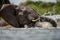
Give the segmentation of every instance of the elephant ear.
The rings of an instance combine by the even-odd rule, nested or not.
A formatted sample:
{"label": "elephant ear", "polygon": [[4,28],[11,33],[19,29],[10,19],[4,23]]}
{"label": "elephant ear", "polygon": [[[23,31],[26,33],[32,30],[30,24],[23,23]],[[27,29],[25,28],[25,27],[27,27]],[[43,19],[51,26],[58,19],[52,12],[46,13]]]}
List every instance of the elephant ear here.
{"label": "elephant ear", "polygon": [[19,27],[18,20],[17,22],[17,17],[14,15],[16,11],[15,8],[15,6],[10,4],[9,5],[5,4],[4,7],[3,5],[1,11],[0,9],[1,15],[1,17],[5,19],[6,22],[15,27]]}

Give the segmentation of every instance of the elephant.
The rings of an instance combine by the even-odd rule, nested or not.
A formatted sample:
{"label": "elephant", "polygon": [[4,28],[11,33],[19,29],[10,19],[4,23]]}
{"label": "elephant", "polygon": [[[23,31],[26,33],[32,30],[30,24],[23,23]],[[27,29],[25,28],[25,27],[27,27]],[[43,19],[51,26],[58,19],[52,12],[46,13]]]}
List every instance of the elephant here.
{"label": "elephant", "polygon": [[24,6],[20,7],[15,5],[9,4],[4,4],[1,9],[0,12],[1,17],[5,19],[6,22],[7,20],[7,23],[17,28],[25,27],[23,26],[26,25],[30,25],[28,24],[33,23],[37,21],[38,17],[38,15],[36,11],[35,11],[31,8],[27,6]]}

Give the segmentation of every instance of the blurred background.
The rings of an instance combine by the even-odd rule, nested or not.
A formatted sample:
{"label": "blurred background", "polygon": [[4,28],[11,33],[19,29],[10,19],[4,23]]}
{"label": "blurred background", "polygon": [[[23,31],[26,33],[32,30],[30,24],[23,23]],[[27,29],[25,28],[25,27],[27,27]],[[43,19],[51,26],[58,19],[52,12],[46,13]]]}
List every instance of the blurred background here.
{"label": "blurred background", "polygon": [[21,6],[24,5],[30,6],[32,8],[36,11],[38,11],[36,12],[42,15],[44,14],[45,15],[51,15],[60,14],[60,0],[10,0],[11,3],[17,5]]}

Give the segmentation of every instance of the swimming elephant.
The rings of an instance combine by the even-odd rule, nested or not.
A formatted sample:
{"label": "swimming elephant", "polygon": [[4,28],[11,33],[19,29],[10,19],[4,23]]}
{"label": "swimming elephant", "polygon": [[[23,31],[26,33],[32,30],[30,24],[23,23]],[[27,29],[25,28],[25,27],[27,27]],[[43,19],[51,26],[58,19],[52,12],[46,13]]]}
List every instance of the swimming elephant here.
{"label": "swimming elephant", "polygon": [[34,10],[29,7],[25,6],[21,7],[15,6],[17,5],[8,4],[4,4],[1,9],[0,11],[1,17],[5,19],[5,21],[6,21],[11,25],[18,28],[19,26],[20,28],[22,24],[23,27],[26,23],[27,25],[30,24],[32,22],[37,21],[38,17],[38,15]]}

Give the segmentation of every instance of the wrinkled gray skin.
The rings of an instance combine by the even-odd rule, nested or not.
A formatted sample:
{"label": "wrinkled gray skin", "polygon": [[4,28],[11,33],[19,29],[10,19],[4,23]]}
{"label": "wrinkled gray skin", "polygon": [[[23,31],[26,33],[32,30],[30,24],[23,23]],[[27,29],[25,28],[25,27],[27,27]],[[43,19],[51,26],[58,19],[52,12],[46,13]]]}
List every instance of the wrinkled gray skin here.
{"label": "wrinkled gray skin", "polygon": [[4,4],[1,9],[0,11],[1,17],[5,19],[5,21],[6,21],[11,25],[15,27],[19,27],[19,26],[16,15],[16,9],[15,9],[17,6],[9,4]]}
{"label": "wrinkled gray skin", "polygon": [[[30,24],[35,22],[38,21],[35,19],[38,19],[38,15],[34,10],[27,6],[22,6],[18,8],[15,8],[19,11],[18,14],[18,19],[19,23],[21,26],[22,27],[25,25],[29,26],[27,27],[31,27],[31,25]],[[36,21],[32,21],[32,20],[36,20]]]}
{"label": "wrinkled gray skin", "polygon": [[6,21],[11,25],[18,28],[19,27],[23,26],[27,24],[28,26],[32,21],[33,20],[34,20],[38,18],[38,14],[32,9],[28,7],[25,6],[21,8],[17,7],[19,6],[8,4],[4,4],[1,9],[0,11],[1,17],[5,19],[5,21]]}

